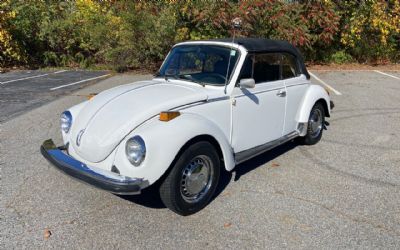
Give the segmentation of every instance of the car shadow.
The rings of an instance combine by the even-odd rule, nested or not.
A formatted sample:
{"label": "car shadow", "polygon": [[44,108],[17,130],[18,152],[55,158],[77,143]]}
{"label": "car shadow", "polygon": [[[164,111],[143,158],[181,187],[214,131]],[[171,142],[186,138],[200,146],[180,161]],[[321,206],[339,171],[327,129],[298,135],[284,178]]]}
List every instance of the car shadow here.
{"label": "car shadow", "polygon": [[295,148],[299,145],[295,140],[293,140],[286,143],[266,152],[259,155],[236,166],[232,172],[224,171],[221,172],[220,182],[212,201],[220,195],[229,184],[232,180],[232,176],[234,182],[239,181],[241,177],[273,160],[283,154]]}
{"label": "car shadow", "polygon": [[123,199],[145,207],[157,209],[166,208],[161,199],[158,191],[160,184],[157,182],[147,188],[142,190],[141,194],[137,195],[116,195]]}
{"label": "car shadow", "polygon": [[[284,144],[253,158],[238,165],[235,168],[232,172],[225,171],[221,171],[219,183],[211,202],[221,194],[229,184],[232,180],[233,174],[234,176],[233,182],[239,181],[241,177],[273,160],[283,154],[297,147],[298,143],[294,141],[291,141]],[[161,183],[157,182],[149,187],[143,190],[140,195],[116,195],[123,199],[145,207],[156,209],[166,208],[159,195],[158,189]]]}
{"label": "car shadow", "polygon": [[234,181],[238,181],[241,177],[273,160],[289,151],[293,150],[295,148],[299,145],[295,140],[292,140],[273,149],[259,155],[255,157],[236,166],[234,170],[235,174]]}
{"label": "car shadow", "polygon": [[246,89],[241,89],[245,96],[246,96],[256,104],[259,104],[259,100],[257,96]]}

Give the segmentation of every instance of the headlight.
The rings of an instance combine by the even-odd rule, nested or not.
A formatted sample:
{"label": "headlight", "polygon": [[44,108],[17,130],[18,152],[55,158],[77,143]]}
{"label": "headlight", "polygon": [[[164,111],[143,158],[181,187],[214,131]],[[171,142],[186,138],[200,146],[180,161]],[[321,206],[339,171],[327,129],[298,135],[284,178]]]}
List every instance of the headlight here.
{"label": "headlight", "polygon": [[68,133],[72,124],[72,114],[68,111],[64,111],[61,115],[61,129],[66,133]]}
{"label": "headlight", "polygon": [[126,142],[126,147],[125,149],[126,155],[131,164],[137,167],[138,166],[142,163],[145,157],[146,153],[145,143],[144,143],[143,139],[139,136],[135,136],[131,138]]}

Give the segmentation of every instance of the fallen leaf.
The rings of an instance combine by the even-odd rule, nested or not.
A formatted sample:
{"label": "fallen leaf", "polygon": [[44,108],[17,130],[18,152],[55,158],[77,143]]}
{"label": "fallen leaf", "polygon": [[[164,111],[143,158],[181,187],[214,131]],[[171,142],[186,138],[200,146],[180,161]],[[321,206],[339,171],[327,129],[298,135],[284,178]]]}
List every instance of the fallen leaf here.
{"label": "fallen leaf", "polygon": [[47,228],[44,230],[44,237],[46,240],[52,235],[51,231]]}
{"label": "fallen leaf", "polygon": [[221,195],[223,197],[232,195],[231,194],[231,193],[227,191],[225,192]]}
{"label": "fallen leaf", "polygon": [[232,226],[232,224],[230,223],[225,223],[224,226],[224,228],[228,228]]}
{"label": "fallen leaf", "polygon": [[279,167],[281,165],[277,163],[272,163],[271,166],[274,167]]}

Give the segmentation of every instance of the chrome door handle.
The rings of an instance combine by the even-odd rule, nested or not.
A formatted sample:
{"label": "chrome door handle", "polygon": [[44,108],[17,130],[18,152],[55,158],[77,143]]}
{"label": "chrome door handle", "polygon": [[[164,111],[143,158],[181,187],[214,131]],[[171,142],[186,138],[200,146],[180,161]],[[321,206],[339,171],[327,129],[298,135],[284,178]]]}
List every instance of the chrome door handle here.
{"label": "chrome door handle", "polygon": [[286,97],[286,91],[282,89],[277,92],[277,96],[282,97]]}

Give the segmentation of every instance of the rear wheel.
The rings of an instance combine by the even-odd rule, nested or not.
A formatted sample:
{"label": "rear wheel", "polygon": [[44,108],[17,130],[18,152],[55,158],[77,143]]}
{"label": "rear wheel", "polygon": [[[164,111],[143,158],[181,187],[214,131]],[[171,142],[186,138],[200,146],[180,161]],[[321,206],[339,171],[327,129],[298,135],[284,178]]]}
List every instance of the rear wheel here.
{"label": "rear wheel", "polygon": [[300,138],[302,144],[309,145],[313,145],[319,142],[322,136],[323,131],[325,122],[325,111],[323,105],[319,102],[313,106],[313,107],[310,113],[308,124],[307,134],[303,137]]}
{"label": "rear wheel", "polygon": [[160,186],[160,196],[164,204],[173,211],[181,215],[189,215],[195,213],[205,207],[212,197],[218,184],[220,173],[220,164],[219,157],[214,146],[208,142],[198,142],[188,147],[182,154],[181,154],[172,168]]}

